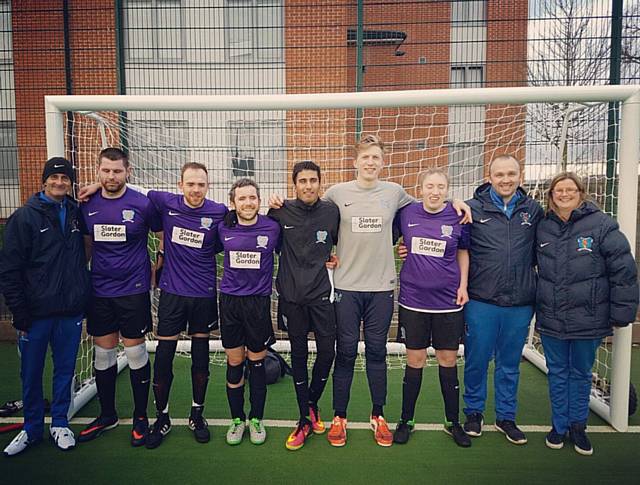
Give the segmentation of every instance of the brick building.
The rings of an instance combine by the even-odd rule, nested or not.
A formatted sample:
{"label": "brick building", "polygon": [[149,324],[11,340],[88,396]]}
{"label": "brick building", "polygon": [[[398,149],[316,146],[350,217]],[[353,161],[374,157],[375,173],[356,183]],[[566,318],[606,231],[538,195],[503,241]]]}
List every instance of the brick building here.
{"label": "brick building", "polygon": [[[218,0],[205,5],[194,0],[0,0],[4,31],[0,51],[6,54],[1,74],[3,103],[0,126],[6,140],[14,140],[15,151],[3,154],[3,218],[39,187],[40,168],[46,156],[43,97],[48,94],[219,94],[369,91],[481,86],[526,85],[527,0],[363,2],[362,64],[357,65],[357,3],[353,1],[313,3],[308,0]],[[241,173],[256,177],[269,190],[284,190],[288,166],[301,159],[312,158],[325,164],[329,183],[350,178],[352,159],[348,149],[360,131],[377,131],[390,145],[391,167],[386,175],[408,187],[415,185],[414,174],[426,165],[447,165],[464,187],[482,177],[489,153],[484,147],[493,143],[484,128],[498,122],[481,107],[447,109],[395,110],[388,113],[367,110],[361,123],[353,111],[269,113],[263,121],[251,113],[221,114],[197,119],[188,113],[158,114],[147,123],[181,149],[185,158],[202,160],[223,175],[215,180],[212,196],[222,199],[231,179]],[[79,123],[68,124],[67,147],[73,148],[76,165],[90,166],[90,157],[75,148],[96,135]],[[164,160],[157,147],[139,147],[147,159]],[[515,146],[524,135],[523,125],[514,112]],[[266,149],[261,144],[272,145],[279,139],[283,147]],[[208,133],[196,144],[193,132]],[[356,87],[358,70],[362,72],[361,84]],[[502,145],[499,150],[512,151],[516,148]],[[200,145],[224,147],[212,151]],[[209,125],[222,127],[217,131],[209,130]],[[458,166],[466,175],[455,173]]]}

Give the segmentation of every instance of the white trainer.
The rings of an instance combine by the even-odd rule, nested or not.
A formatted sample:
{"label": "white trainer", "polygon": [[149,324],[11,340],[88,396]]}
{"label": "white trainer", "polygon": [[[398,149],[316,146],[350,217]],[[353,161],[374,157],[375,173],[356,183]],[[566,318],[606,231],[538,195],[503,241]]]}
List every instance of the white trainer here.
{"label": "white trainer", "polygon": [[7,446],[4,450],[4,455],[8,457],[17,455],[24,451],[29,447],[39,442],[39,440],[30,440],[26,431],[22,430]]}
{"label": "white trainer", "polygon": [[64,451],[71,450],[76,446],[76,442],[73,431],[67,427],[50,427],[50,435],[52,440],[58,448]]}

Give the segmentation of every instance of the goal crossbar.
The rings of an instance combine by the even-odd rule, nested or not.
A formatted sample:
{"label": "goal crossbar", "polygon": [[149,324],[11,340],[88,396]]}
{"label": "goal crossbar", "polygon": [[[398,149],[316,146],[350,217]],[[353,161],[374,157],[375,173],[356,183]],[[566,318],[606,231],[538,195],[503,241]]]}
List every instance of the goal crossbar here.
{"label": "goal crossbar", "polygon": [[[488,88],[342,93],[255,95],[78,95],[45,97],[47,153],[49,157],[65,155],[65,112],[132,111],[244,111],[390,108],[445,105],[472,106],[493,104],[510,105],[533,103],[598,103],[620,102],[620,137],[618,153],[618,195],[620,211],[617,218],[619,224],[634,250],[636,239],[638,163],[640,156],[640,85],[622,86],[534,87]],[[628,426],[628,408],[631,350],[631,326],[615,329],[613,338],[612,367],[610,406],[595,405],[592,409],[612,424],[614,428],[624,432]],[[526,347],[524,353],[534,364],[544,369],[544,359],[529,356]]]}

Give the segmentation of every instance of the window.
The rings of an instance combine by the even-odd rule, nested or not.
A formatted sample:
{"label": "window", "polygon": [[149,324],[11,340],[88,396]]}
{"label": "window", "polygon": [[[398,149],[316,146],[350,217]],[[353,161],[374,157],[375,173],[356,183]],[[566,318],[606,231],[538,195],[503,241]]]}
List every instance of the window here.
{"label": "window", "polygon": [[282,61],[283,55],[283,13],[282,0],[226,0],[224,33],[226,37],[225,47],[227,61],[238,62]]}
{"label": "window", "polygon": [[483,147],[481,144],[469,143],[461,143],[449,146],[448,168],[448,172],[450,179],[450,197],[464,199],[470,199],[473,195],[473,191],[483,179],[484,175]]}
{"label": "window", "polygon": [[284,120],[233,120],[228,122],[228,139],[231,180],[240,177],[254,177],[259,184],[276,184],[282,182],[286,176],[286,161],[284,155]]}
{"label": "window", "polygon": [[182,48],[183,44],[181,0],[128,0],[125,5],[126,59],[130,61],[153,62],[174,62],[182,60],[183,56]]}
{"label": "window", "polygon": [[[449,143],[448,152],[449,174],[451,181],[450,197],[465,199],[472,197],[474,188],[484,179],[484,168],[483,153],[485,110],[484,106],[449,106],[449,131],[448,135]],[[451,88],[467,88],[482,87],[484,83],[483,74],[483,66],[477,65],[452,65],[451,70]]]}
{"label": "window", "polygon": [[13,48],[12,43],[12,32],[11,9],[11,2],[7,0],[0,0],[0,64],[5,63],[12,63],[12,52]]}
{"label": "window", "polygon": [[458,0],[451,3],[452,15],[452,22],[457,26],[475,26],[486,25],[486,0]]}
{"label": "window", "polygon": [[15,121],[0,121],[0,183],[4,184],[11,183],[19,183],[18,170],[18,157],[17,144],[16,125]]}
{"label": "window", "polygon": [[483,66],[477,65],[455,65],[451,67],[451,88],[466,88],[483,87],[484,82],[483,75]]}

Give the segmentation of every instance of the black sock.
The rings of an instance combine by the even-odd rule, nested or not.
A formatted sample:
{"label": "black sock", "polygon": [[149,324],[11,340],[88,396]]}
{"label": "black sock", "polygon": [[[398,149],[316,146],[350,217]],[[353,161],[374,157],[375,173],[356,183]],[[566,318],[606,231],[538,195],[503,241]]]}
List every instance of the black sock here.
{"label": "black sock", "polygon": [[249,415],[249,419],[255,418],[262,419],[263,417],[267,391],[266,384],[266,379],[264,363],[264,359],[253,361],[248,359],[249,367],[249,377],[250,397],[251,409]]}
{"label": "black sock", "polygon": [[116,415],[115,404],[115,394],[117,371],[117,365],[114,365],[104,370],[99,370],[95,369],[95,378],[97,390],[101,408],[101,415],[107,417],[111,417]]}
{"label": "black sock", "polygon": [[447,421],[454,424],[459,423],[459,383],[457,373],[457,367],[447,367],[439,366],[439,377],[441,389],[445,407],[445,416]]}
{"label": "black sock", "polygon": [[244,384],[239,387],[232,388],[227,385],[226,389],[228,401],[232,418],[240,418],[243,422],[246,418],[244,411]]}
{"label": "black sock", "polygon": [[134,410],[133,415],[134,419],[147,416],[147,410],[151,373],[151,367],[149,361],[142,367],[134,370],[130,368],[130,380],[132,389],[134,404]]}
{"label": "black sock", "polygon": [[402,410],[401,419],[405,421],[411,420],[414,418],[416,403],[420,392],[423,373],[423,369],[411,367],[407,365],[405,369],[402,391],[403,396],[402,403]]}
{"label": "black sock", "polygon": [[374,417],[384,416],[383,410],[383,406],[374,404],[372,407],[372,410],[371,415]]}
{"label": "black sock", "polygon": [[193,401],[199,405],[204,405],[209,376],[209,338],[193,337],[191,343],[191,351],[192,365],[191,369],[192,383],[192,391]]}
{"label": "black sock", "polygon": [[173,378],[172,365],[177,345],[177,341],[173,340],[159,340],[156,351],[154,366],[153,388],[154,392],[156,408],[158,412],[162,412],[167,408],[171,385]]}

